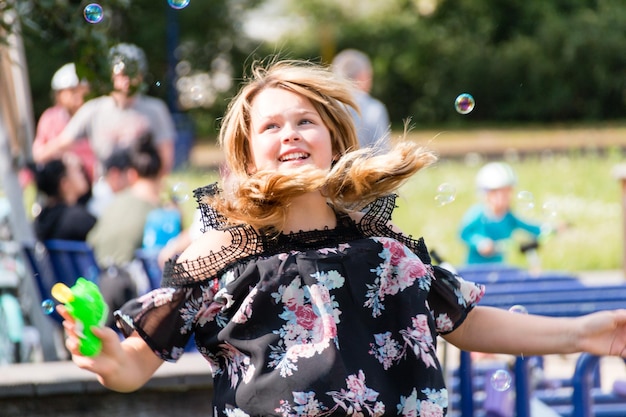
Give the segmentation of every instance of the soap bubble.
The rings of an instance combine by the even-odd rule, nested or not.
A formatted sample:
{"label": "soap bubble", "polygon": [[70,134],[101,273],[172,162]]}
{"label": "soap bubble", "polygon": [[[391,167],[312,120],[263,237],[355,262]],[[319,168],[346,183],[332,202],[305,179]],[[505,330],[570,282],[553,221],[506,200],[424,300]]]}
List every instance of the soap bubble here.
{"label": "soap bubble", "polygon": [[455,100],[455,108],[457,112],[464,115],[470,113],[474,109],[475,105],[475,101],[474,97],[470,94],[466,93],[461,93]]}
{"label": "soap bubble", "polygon": [[54,301],[50,299],[47,299],[42,302],[41,306],[45,314],[49,315],[50,314],[54,311],[55,305]]}
{"label": "soap bubble", "polygon": [[550,220],[554,219],[558,217],[558,209],[557,205],[553,202],[547,201],[549,202],[545,202],[542,206],[542,211],[545,218]]}
{"label": "soap bubble", "polygon": [[532,193],[528,191],[521,191],[517,194],[517,198],[518,204],[521,208],[526,210],[530,210],[534,209],[535,206],[534,197]]}
{"label": "soap bubble", "polygon": [[514,313],[523,314],[528,314],[528,310],[522,305],[513,305],[513,306],[509,308],[509,311]]}
{"label": "soap bubble", "polygon": [[448,183],[441,183],[437,189],[437,193],[435,197],[435,202],[436,200],[438,206],[443,206],[452,203],[456,198],[456,190],[454,186]]}
{"label": "soap bubble", "polygon": [[490,381],[493,388],[497,391],[502,392],[508,390],[511,386],[512,382],[512,378],[509,372],[503,369],[501,369],[494,372],[491,376]]}
{"label": "soap bubble", "polygon": [[95,24],[101,22],[103,19],[104,15],[102,7],[96,3],[91,3],[84,7],[83,13],[85,20],[90,23]]}
{"label": "soap bubble", "polygon": [[172,186],[171,191],[171,196],[172,200],[176,203],[182,203],[190,199],[190,192],[189,188],[187,184],[183,182],[178,182]]}
{"label": "soap bubble", "polygon": [[186,7],[190,4],[190,0],[168,0],[168,3],[171,8],[179,10],[180,9],[182,9]]}

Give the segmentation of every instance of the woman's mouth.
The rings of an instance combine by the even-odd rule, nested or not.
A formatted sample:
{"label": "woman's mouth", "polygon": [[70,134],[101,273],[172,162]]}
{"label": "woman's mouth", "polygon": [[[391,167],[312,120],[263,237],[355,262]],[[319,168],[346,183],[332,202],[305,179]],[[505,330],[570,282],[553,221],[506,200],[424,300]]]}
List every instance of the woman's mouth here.
{"label": "woman's mouth", "polygon": [[308,153],[302,152],[292,152],[294,153],[290,153],[280,156],[279,159],[280,162],[286,162],[290,161],[307,159],[310,155]]}

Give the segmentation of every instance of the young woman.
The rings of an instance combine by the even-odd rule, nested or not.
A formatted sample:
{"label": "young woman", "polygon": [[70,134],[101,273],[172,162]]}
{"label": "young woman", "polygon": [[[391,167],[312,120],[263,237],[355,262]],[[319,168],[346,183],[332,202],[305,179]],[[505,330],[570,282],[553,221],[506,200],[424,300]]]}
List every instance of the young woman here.
{"label": "young woman", "polygon": [[207,231],[177,258],[166,264],[163,287],[126,304],[115,316],[127,337],[122,343],[111,329],[94,329],[105,345],[98,357],[80,357],[74,323],[61,306],[68,333],[67,346],[78,366],[96,373],[103,385],[118,391],[133,391],[142,386],[165,360],[176,361],[192,334],[200,352],[210,362],[214,377],[214,415],[415,415],[444,416],[449,401],[435,347],[438,334],[461,349],[529,355],[586,351],[602,355],[626,355],[626,311],[604,312],[577,318],[547,318],[476,306],[484,289],[431,264],[424,243],[402,234],[389,222],[395,205],[392,193],[406,179],[436,158],[410,141],[400,141],[385,155],[357,148],[357,141],[348,106],[354,106],[349,88],[325,68],[304,62],[277,62],[267,67],[256,67],[250,80],[230,104],[219,136],[231,173],[219,191],[214,185],[198,191]]}

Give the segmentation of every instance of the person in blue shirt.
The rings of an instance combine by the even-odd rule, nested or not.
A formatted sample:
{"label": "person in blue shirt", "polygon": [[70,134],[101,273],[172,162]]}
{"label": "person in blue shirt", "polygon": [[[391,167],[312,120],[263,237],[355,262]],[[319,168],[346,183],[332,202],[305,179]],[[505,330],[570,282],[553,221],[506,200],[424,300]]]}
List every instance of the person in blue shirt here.
{"label": "person in blue shirt", "polygon": [[467,248],[466,264],[491,263],[502,263],[506,261],[505,256],[506,243],[516,231],[523,230],[536,239],[541,233],[542,226],[522,219],[515,214],[512,208],[514,190],[517,180],[514,171],[508,164],[501,162],[490,162],[483,166],[479,171],[476,178],[476,185],[482,197],[482,201],[469,209],[463,217],[460,228],[460,237]]}

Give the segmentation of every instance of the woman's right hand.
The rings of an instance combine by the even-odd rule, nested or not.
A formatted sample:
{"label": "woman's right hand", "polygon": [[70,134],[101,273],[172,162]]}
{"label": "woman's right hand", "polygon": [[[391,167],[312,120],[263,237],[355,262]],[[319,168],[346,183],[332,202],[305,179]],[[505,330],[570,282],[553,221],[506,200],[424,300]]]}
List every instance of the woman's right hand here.
{"label": "woman's right hand", "polygon": [[116,372],[122,356],[123,355],[119,336],[114,330],[108,327],[92,327],[92,333],[102,341],[102,349],[100,353],[94,356],[88,357],[81,354],[79,350],[81,340],[77,333],[77,328],[76,321],[68,312],[64,305],[57,305],[57,312],[64,318],[63,325],[66,336],[65,345],[72,356],[72,360],[81,368],[95,373],[99,375],[105,375]]}
{"label": "woman's right hand", "polygon": [[93,334],[102,340],[102,349],[99,354],[89,357],[81,355],[79,351],[80,341],[77,331],[76,322],[67,311],[63,305],[59,305],[56,310],[64,319],[63,324],[66,334],[65,344],[72,356],[72,360],[78,367],[97,374],[98,380],[102,385],[118,392],[131,392],[137,390],[146,383],[163,362],[135,331],[122,342],[118,334],[112,329],[108,327],[91,328]]}

